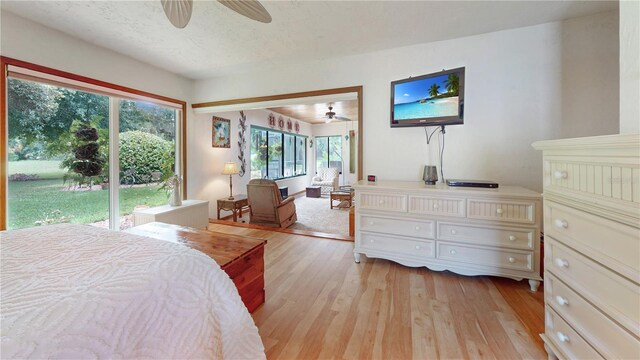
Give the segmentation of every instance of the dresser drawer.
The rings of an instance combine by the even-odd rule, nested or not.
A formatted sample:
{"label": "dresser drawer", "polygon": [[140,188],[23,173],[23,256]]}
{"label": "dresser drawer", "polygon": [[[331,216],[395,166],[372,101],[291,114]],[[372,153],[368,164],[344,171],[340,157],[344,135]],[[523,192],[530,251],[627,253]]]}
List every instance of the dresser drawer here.
{"label": "dresser drawer", "polygon": [[407,212],[407,196],[402,194],[393,194],[377,193],[361,192],[358,196],[360,201],[357,205],[359,209],[365,209],[400,212]]}
{"label": "dresser drawer", "polygon": [[551,273],[564,282],[571,285],[574,290],[609,316],[625,327],[631,332],[637,335],[639,334],[640,312],[640,286],[617,274],[588,258],[563,245],[550,236],[545,238],[545,270]]}
{"label": "dresser drawer", "polygon": [[437,259],[446,260],[476,265],[495,267],[517,270],[533,271],[533,261],[534,253],[530,252],[483,247],[469,246],[439,241],[437,245]]}
{"label": "dresser drawer", "polygon": [[467,199],[467,217],[474,219],[497,220],[508,222],[530,224],[536,223],[536,203],[531,201],[497,201],[483,200]]}
{"label": "dresser drawer", "polygon": [[359,245],[364,249],[368,249],[376,251],[381,251],[398,254],[407,255],[412,257],[425,258],[435,258],[435,242],[428,240],[417,240],[371,233],[361,232],[361,240]]}
{"label": "dresser drawer", "polygon": [[359,230],[371,232],[378,232],[390,234],[394,234],[422,238],[435,239],[435,221],[391,218],[369,215],[360,215],[360,226]]}
{"label": "dresser drawer", "polygon": [[619,159],[620,163],[610,163],[583,161],[556,159],[545,158],[543,169],[543,178],[544,188],[558,192],[567,193],[573,193],[578,197],[584,196],[592,198],[600,198],[610,204],[607,200],[621,200],[636,203],[640,203],[640,198],[637,193],[640,188],[640,180],[638,176],[639,164],[637,158],[633,160],[628,157]]}
{"label": "dresser drawer", "polygon": [[545,334],[563,354],[559,354],[560,358],[573,359],[603,359],[603,357],[599,354],[551,308],[548,305],[545,309]]}
{"label": "dresser drawer", "polygon": [[534,250],[534,244],[537,239],[538,233],[537,229],[521,229],[504,227],[473,225],[460,223],[438,222],[437,226],[438,230],[438,239],[463,242],[474,244],[526,249]]}
{"label": "dresser drawer", "polygon": [[635,228],[618,223],[549,201],[545,201],[544,217],[545,229],[547,234],[562,242],[583,252],[587,255],[596,259],[608,267],[638,282],[638,274],[640,267],[640,229]]}
{"label": "dresser drawer", "polygon": [[550,273],[546,274],[544,283],[546,304],[550,306],[576,329],[595,348],[602,354],[608,358],[627,359],[632,359],[640,357],[640,342],[626,330],[619,326],[566,285]]}
{"label": "dresser drawer", "polygon": [[445,216],[466,217],[466,199],[443,198],[420,196],[413,196],[409,195],[409,206],[408,211],[411,213],[420,214],[441,215]]}

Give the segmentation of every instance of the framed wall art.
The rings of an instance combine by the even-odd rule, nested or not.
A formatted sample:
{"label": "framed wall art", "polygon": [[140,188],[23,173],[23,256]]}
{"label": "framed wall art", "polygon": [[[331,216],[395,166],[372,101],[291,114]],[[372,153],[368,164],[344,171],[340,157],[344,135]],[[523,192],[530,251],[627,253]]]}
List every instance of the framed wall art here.
{"label": "framed wall art", "polygon": [[213,116],[212,119],[212,147],[217,148],[230,148],[230,120],[226,119],[220,118]]}

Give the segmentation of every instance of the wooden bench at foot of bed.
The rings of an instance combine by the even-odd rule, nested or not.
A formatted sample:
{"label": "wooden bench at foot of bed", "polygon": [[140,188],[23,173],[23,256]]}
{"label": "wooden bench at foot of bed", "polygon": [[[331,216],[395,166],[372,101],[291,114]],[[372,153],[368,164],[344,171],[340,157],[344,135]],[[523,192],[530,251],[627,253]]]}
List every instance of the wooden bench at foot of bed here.
{"label": "wooden bench at foot of bed", "polygon": [[242,300],[249,312],[253,313],[259,306],[265,302],[264,279],[264,246],[268,240],[258,238],[234,235],[157,222],[152,222],[125,230],[130,233],[168,241],[180,243],[202,252],[214,259],[229,276],[236,286]]}

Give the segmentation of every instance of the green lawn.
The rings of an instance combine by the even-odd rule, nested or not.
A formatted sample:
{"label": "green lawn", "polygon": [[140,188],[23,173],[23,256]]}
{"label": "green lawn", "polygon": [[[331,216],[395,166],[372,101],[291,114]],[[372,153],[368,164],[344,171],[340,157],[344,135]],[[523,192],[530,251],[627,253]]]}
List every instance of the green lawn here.
{"label": "green lawn", "polygon": [[[33,226],[36,221],[44,219],[54,211],[59,210],[59,216],[69,217],[71,223],[91,223],[107,219],[109,206],[107,190],[87,191],[63,191],[63,184],[61,179],[53,180],[23,181],[8,181],[8,228],[12,229]],[[136,187],[124,187],[120,189],[120,215],[131,214],[135,206],[139,205],[156,206],[165,204],[169,201],[166,192],[158,190],[156,185]],[[40,173],[34,171],[30,173]]]}
{"label": "green lawn", "polygon": [[8,161],[8,174],[10,175],[20,173],[31,175],[32,174],[37,174],[42,179],[61,179],[66,171],[59,167],[61,161],[57,160],[24,160],[20,161]]}

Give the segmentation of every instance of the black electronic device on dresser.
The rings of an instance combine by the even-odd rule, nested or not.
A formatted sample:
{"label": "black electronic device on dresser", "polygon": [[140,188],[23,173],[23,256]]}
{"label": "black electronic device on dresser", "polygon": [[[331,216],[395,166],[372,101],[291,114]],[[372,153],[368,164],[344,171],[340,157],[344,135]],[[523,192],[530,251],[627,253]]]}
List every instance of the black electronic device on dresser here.
{"label": "black electronic device on dresser", "polygon": [[446,182],[448,186],[457,187],[464,187],[487,188],[498,188],[499,184],[495,182],[491,181],[483,180],[471,180],[451,179],[447,179]]}

